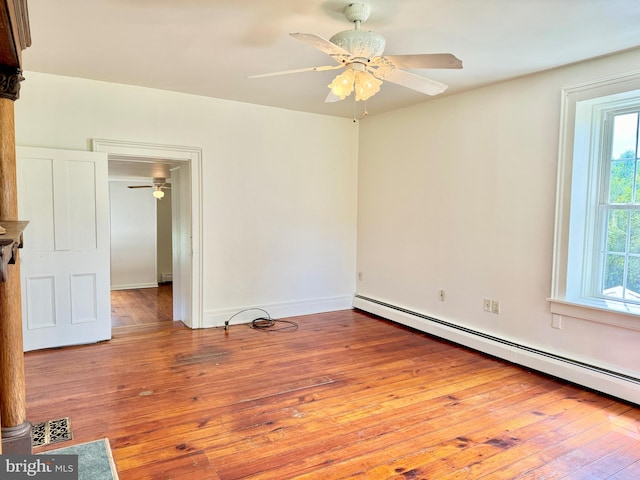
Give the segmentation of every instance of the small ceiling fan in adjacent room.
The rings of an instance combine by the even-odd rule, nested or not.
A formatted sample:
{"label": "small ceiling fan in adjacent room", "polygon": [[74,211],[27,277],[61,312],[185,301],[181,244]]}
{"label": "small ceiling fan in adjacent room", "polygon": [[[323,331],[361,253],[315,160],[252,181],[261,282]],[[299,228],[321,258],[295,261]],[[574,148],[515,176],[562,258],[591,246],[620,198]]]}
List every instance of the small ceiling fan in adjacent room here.
{"label": "small ceiling fan in adjacent room", "polygon": [[362,30],[361,26],[370,16],[370,6],[360,3],[351,3],[344,10],[345,17],[355,25],[355,29],[340,32],[334,35],[328,40],[315,34],[301,33],[290,33],[292,37],[325,53],[336,61],[337,65],[310,67],[264,74],[254,75],[247,78],[256,78],[304,72],[344,69],[328,86],[330,91],[324,102],[334,102],[342,100],[355,91],[355,101],[365,101],[377,93],[384,81],[402,86],[429,95],[437,95],[448,89],[446,84],[405,71],[405,69],[462,69],[462,62],[452,54],[448,53],[393,55],[382,55],[386,44],[384,37],[374,32]]}
{"label": "small ceiling fan in adjacent room", "polygon": [[163,190],[167,190],[171,189],[171,184],[166,182],[166,178],[162,178],[153,178],[153,185],[130,185],[127,187],[132,189],[143,188],[154,188],[153,195],[155,198],[159,200],[163,198],[165,194]]}

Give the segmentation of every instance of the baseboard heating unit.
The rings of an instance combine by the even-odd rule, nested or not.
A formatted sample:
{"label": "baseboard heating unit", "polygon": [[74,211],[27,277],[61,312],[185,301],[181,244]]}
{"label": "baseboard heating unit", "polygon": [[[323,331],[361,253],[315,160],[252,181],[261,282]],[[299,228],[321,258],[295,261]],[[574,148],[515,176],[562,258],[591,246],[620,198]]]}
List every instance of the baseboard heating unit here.
{"label": "baseboard heating unit", "polygon": [[400,307],[361,295],[355,295],[352,307],[464,346],[568,381],[640,405],[640,378],[618,372],[511,341]]}

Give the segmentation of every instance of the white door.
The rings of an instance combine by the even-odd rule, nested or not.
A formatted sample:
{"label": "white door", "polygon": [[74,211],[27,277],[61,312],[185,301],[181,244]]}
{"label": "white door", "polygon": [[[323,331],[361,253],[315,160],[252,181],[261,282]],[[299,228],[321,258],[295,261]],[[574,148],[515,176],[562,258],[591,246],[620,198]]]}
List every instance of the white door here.
{"label": "white door", "polygon": [[24,244],[21,254],[21,273],[24,347],[25,351],[69,345],[92,343],[111,338],[110,300],[110,272],[108,174],[108,159],[105,153],[17,147],[18,198],[19,218],[30,221],[24,233]]}
{"label": "white door", "polygon": [[190,309],[191,287],[191,237],[190,220],[191,216],[189,180],[189,165],[182,165],[171,169],[172,192],[171,196],[172,202],[172,260],[173,282],[173,319],[182,321],[186,325],[193,328],[192,314]]}

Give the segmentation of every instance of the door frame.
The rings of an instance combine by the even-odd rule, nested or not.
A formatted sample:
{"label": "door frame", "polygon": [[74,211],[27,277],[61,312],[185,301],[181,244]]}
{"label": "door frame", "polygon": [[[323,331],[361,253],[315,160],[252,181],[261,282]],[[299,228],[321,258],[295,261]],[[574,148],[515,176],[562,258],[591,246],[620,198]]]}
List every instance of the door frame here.
{"label": "door frame", "polygon": [[190,261],[180,266],[188,271],[186,276],[190,279],[190,298],[180,300],[189,306],[185,309],[192,314],[182,321],[190,328],[204,328],[202,284],[202,260],[201,256],[202,234],[202,149],[197,147],[179,146],[115,140],[94,138],[91,142],[92,151],[105,152],[110,160],[125,160],[138,161],[142,159],[185,163],[189,165],[191,203],[190,207],[191,251]]}

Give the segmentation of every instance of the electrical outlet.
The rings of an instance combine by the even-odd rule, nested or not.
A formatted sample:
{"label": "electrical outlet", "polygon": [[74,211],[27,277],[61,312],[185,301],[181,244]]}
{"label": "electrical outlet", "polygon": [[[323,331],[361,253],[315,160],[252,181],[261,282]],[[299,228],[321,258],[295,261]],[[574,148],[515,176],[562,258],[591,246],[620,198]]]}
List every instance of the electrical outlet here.
{"label": "electrical outlet", "polygon": [[363,273],[358,271],[357,276],[358,281],[362,281],[363,279]]}
{"label": "electrical outlet", "polygon": [[486,298],[483,301],[483,310],[486,312],[491,312],[491,300]]}
{"label": "electrical outlet", "polygon": [[500,312],[500,302],[497,300],[492,300],[491,303],[491,312],[495,314],[499,314]]}
{"label": "electrical outlet", "polygon": [[445,292],[442,288],[440,291],[439,289],[439,300],[444,302],[445,300]]}

